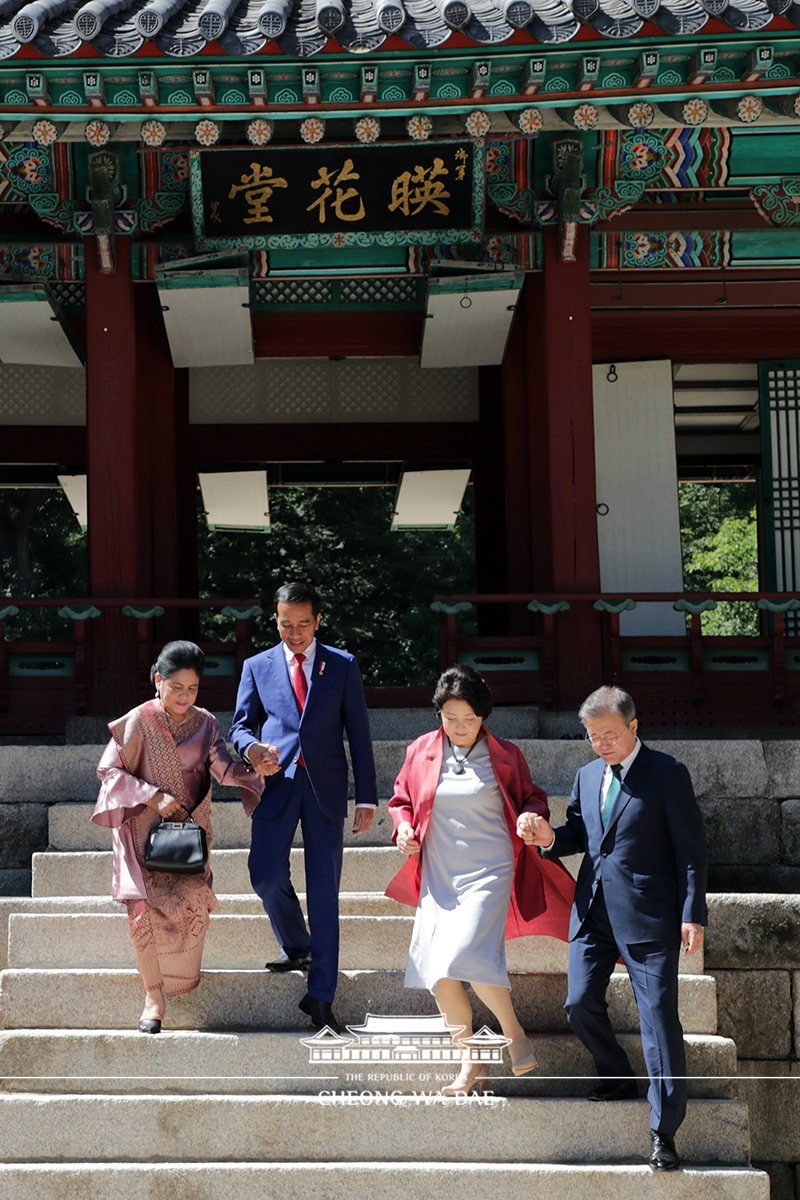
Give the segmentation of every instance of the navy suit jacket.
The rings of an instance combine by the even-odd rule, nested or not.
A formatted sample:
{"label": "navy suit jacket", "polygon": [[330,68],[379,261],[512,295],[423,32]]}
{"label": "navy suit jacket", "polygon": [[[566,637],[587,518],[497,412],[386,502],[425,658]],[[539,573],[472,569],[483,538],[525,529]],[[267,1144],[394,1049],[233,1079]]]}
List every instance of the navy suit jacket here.
{"label": "navy suit jacket", "polygon": [[627,945],[646,942],[673,943],[680,938],[681,922],[707,923],[706,892],[707,852],[702,817],[687,768],[680,761],[642,745],[625,778],[606,825],[603,830],[600,797],[605,763],[599,758],[578,771],[567,811],[567,823],[555,831],[555,844],[546,854],[563,857],[583,851],[585,856],[579,872],[570,924],[570,940],[578,936],[600,882],[615,939]]}
{"label": "navy suit jacket", "polygon": [[348,768],[342,737],[347,734],[355,783],[357,803],[377,804],[377,788],[371,735],[361,676],[356,660],[352,654],[317,643],[312,680],[304,710],[300,713],[290,680],[282,643],[245,661],[237,696],[237,708],[231,730],[231,739],[240,755],[247,760],[247,748],[256,741],[276,745],[282,770],[265,780],[263,796],[253,814],[254,818],[276,816],[286,803],[301,751],[309,778],[323,813],[330,817],[343,818],[347,815]]}

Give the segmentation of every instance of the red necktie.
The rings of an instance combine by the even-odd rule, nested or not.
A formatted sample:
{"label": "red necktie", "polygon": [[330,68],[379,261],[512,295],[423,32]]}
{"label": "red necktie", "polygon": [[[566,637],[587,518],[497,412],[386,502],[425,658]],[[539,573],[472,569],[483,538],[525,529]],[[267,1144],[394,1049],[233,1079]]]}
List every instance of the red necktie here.
{"label": "red necktie", "polygon": [[[294,661],[295,663],[292,682],[293,689],[300,713],[303,712],[308,692],[308,686],[305,674],[303,668],[303,664],[306,658],[304,654],[299,653],[294,655]],[[298,760],[300,766],[306,766],[301,752]]]}

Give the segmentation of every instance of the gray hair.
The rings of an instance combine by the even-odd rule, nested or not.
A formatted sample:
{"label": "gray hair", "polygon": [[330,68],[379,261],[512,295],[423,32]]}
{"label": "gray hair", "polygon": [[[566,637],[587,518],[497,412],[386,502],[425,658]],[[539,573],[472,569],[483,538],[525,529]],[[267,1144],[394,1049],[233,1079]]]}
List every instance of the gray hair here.
{"label": "gray hair", "polygon": [[581,706],[578,713],[579,718],[585,725],[586,719],[597,719],[610,714],[618,714],[627,726],[636,716],[635,704],[631,696],[621,688],[613,686],[602,686],[589,695]]}

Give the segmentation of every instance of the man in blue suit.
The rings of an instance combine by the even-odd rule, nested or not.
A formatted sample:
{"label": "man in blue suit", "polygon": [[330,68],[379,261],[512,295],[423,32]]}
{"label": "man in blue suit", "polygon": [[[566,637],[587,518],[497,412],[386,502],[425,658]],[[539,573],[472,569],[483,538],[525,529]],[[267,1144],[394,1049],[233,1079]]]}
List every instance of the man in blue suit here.
{"label": "man in blue suit", "polygon": [[[245,661],[230,736],[238,752],[266,779],[262,797],[253,813],[249,869],[252,886],[263,902],[283,957],[265,966],[269,971],[308,970],[308,991],[299,1006],[316,1027],[340,1032],[331,1007],[337,983],[339,942],[338,897],[343,857],[343,827],[347,812],[348,769],[342,737],[347,734],[356,789],[356,810],[353,833],[369,830],[378,798],[370,727],[360,672],[354,656],[317,642],[315,635],[320,623],[319,593],[302,581],[281,586],[273,598],[280,644]],[[290,848],[299,821],[303,834],[309,931],[290,877]]]}
{"label": "man in blue suit", "polygon": [[621,957],[628,971],[639,1010],[644,1057],[649,1079],[651,1168],[656,1171],[674,1170],[680,1165],[673,1138],[686,1113],[687,1086],[683,1033],[678,1013],[678,975],[681,944],[688,955],[700,949],[706,920],[706,842],[702,819],[686,766],[671,756],[651,750],[638,739],[634,700],[620,688],[602,687],[587,698],[579,712],[587,737],[600,759],[578,770],[563,826],[554,831],[546,820],[523,813],[521,836],[544,854],[561,857],[583,852],[571,918],[567,1010],[569,1023],[592,1054],[602,1081],[588,1098],[601,1101],[636,1099],[638,1092],[629,1060],[617,1040],[607,1014],[606,991],[616,960]]}

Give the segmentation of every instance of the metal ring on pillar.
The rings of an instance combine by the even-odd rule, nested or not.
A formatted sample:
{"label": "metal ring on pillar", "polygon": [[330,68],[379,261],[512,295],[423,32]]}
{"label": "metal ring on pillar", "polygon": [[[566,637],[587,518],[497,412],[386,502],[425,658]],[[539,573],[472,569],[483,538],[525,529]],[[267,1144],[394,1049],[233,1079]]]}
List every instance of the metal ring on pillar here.
{"label": "metal ring on pillar", "polygon": [[380,28],[389,35],[402,28],[407,18],[407,14],[401,0],[379,0],[376,9],[377,22]]}
{"label": "metal ring on pillar", "polygon": [[346,22],[346,15],[342,0],[316,0],[316,21],[320,30],[328,36],[334,36]]}
{"label": "metal ring on pillar", "polygon": [[267,0],[258,13],[257,22],[260,30],[267,38],[275,40],[285,32],[291,5],[291,0]]}

